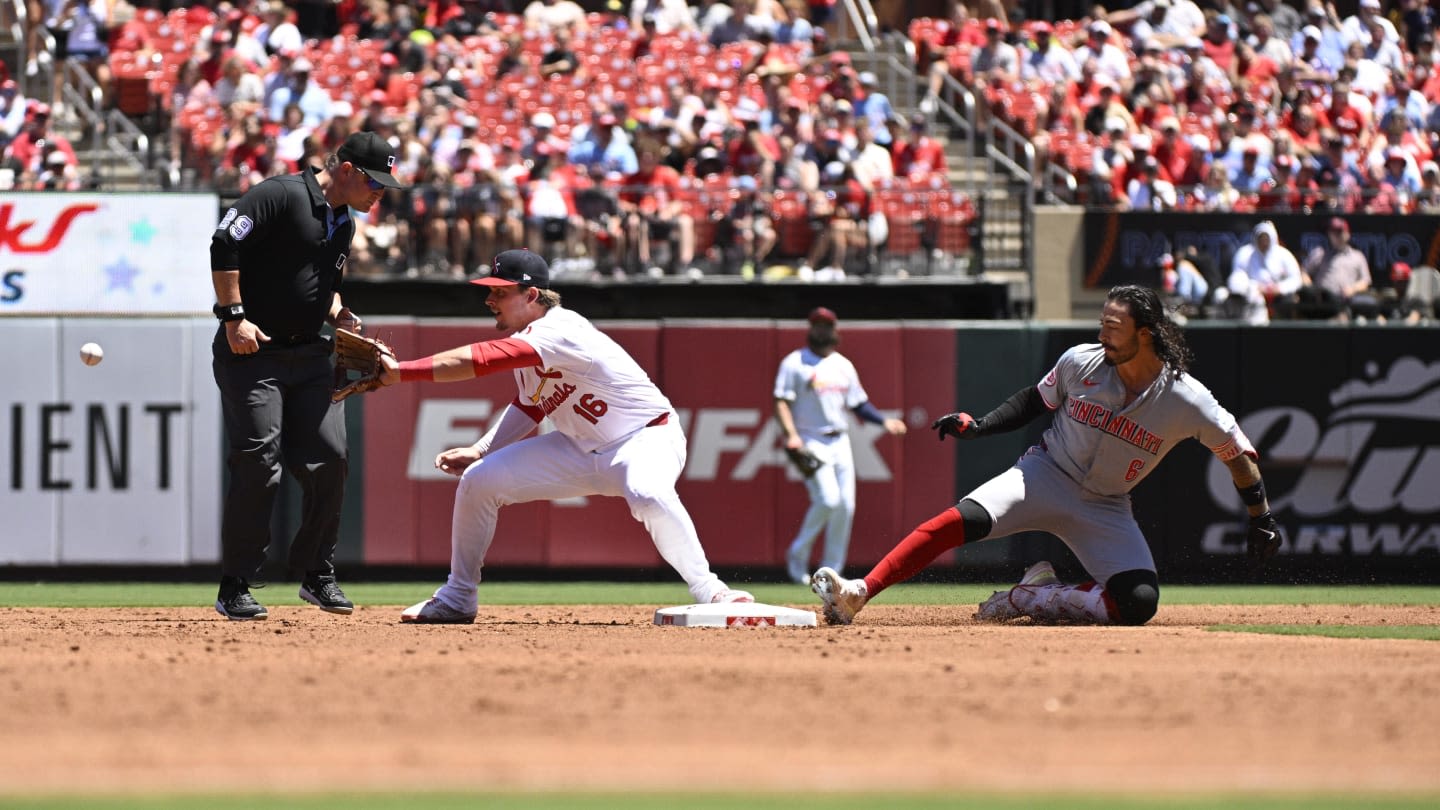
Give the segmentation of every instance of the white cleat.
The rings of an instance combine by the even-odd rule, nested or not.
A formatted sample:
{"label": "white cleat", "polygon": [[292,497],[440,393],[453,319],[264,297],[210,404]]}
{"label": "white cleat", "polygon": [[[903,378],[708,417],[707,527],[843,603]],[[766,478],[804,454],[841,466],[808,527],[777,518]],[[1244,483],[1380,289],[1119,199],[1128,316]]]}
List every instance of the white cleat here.
{"label": "white cleat", "polygon": [[810,588],[821,598],[823,605],[823,612],[828,623],[834,625],[846,625],[851,624],[855,615],[869,601],[864,580],[851,580],[841,577],[835,570],[828,567],[821,567],[810,577]]}
{"label": "white cleat", "polygon": [[726,588],[713,595],[710,601],[712,604],[729,603],[751,603],[755,602],[753,595],[746,591],[728,588]]}
{"label": "white cleat", "polygon": [[476,616],[474,612],[466,613],[455,609],[435,598],[426,601],[412,606],[403,611],[401,615],[401,623],[436,624],[473,624]]}
{"label": "white cleat", "polygon": [[1046,561],[1040,561],[1027,568],[1018,584],[1022,586],[1043,587],[1060,584],[1060,580],[1055,573],[1052,564]]}
{"label": "white cleat", "polygon": [[[1013,589],[994,592],[990,598],[980,604],[974,618],[983,622],[1002,623],[1023,617],[1027,615],[1015,607],[1011,599]],[[1042,588],[1061,584],[1053,568],[1052,564],[1042,560],[1027,568],[1016,588]]]}

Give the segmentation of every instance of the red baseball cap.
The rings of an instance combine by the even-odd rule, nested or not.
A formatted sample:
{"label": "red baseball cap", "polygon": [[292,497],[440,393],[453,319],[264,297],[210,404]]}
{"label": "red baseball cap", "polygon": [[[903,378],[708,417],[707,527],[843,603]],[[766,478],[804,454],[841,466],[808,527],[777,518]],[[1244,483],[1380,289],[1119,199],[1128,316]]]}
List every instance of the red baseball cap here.
{"label": "red baseball cap", "polygon": [[1392,281],[1399,282],[1409,280],[1412,274],[1412,268],[1408,263],[1402,262],[1396,262],[1393,266],[1391,272],[1391,277]]}
{"label": "red baseball cap", "polygon": [[1350,230],[1348,223],[1343,219],[1339,217],[1335,217],[1330,220],[1328,227],[1331,230],[1337,230],[1349,234]]}
{"label": "red baseball cap", "polygon": [[828,323],[834,326],[838,321],[836,314],[830,309],[823,306],[814,308],[809,314],[808,319],[809,323],[813,324],[820,323]]}

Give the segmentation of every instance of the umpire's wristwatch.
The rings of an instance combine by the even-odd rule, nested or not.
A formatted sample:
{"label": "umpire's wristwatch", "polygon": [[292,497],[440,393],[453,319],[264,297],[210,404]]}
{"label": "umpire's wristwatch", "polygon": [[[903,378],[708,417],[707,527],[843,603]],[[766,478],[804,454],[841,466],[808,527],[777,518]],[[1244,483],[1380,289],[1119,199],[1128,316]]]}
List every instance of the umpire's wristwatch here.
{"label": "umpire's wristwatch", "polygon": [[243,320],[246,316],[245,310],[243,304],[236,304],[222,305],[217,303],[211,310],[221,322],[230,322]]}

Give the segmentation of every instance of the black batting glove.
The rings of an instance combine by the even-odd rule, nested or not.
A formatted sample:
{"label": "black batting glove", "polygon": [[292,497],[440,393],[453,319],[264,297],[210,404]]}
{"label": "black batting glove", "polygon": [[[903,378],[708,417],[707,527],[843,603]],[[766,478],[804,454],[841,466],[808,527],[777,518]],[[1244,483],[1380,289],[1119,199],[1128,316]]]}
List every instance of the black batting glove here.
{"label": "black batting glove", "polygon": [[1247,538],[1247,559],[1253,569],[1259,569],[1279,551],[1283,540],[1280,530],[1271,512],[1267,511],[1262,514],[1250,517]]}
{"label": "black batting glove", "polygon": [[977,437],[977,421],[967,413],[959,412],[942,416],[933,423],[931,428],[937,431],[939,440],[943,442],[947,435],[956,437],[958,439],[972,439]]}

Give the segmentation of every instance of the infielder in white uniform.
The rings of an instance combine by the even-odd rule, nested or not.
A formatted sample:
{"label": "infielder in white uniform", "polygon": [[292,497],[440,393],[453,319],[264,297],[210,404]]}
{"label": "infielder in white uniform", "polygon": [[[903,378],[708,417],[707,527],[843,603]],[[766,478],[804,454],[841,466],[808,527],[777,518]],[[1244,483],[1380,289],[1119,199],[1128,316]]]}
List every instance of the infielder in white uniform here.
{"label": "infielder in white uniform", "polygon": [[1147,288],[1129,284],[1111,289],[1100,320],[1099,342],[1071,347],[1037,386],[1024,388],[978,421],[965,413],[948,414],[933,423],[942,441],[946,435],[966,439],[1018,429],[1045,412],[1056,414],[1040,445],[1030,448],[1013,467],[978,487],[956,505],[917,527],[862,579],[848,580],[827,569],[818,570],[811,581],[830,623],[848,624],[865,604],[884,589],[912,577],[944,551],[989,537],[1036,530],[1052,533],[1066,543],[1095,581],[1079,585],[1061,584],[1048,561],[1032,565],[1016,587],[997,593],[979,607],[978,619],[1001,622],[1025,616],[1037,621],[1140,625],[1154,617],[1160,590],[1152,555],[1131,511],[1130,492],[1178,442],[1193,438],[1205,444],[1227,467],[1250,516],[1246,556],[1258,567],[1277,552],[1283,540],[1269,508],[1254,449],[1229,412],[1187,370],[1191,354],[1178,327],[1167,317],[1157,293]]}
{"label": "infielder in white uniform", "polygon": [[828,308],[819,307],[810,312],[806,347],[790,352],[780,363],[774,387],[774,414],[783,432],[786,450],[804,449],[822,464],[815,469],[800,468],[811,502],[787,554],[787,573],[793,582],[809,584],[809,563],[815,541],[823,530],[825,537],[820,565],[836,571],[842,571],[850,542],[856,502],[856,482],[853,455],[849,438],[850,411],[863,421],[881,425],[893,436],[906,433],[904,421],[884,417],[870,402],[852,362],[838,351],[837,315]]}
{"label": "infielder in white uniform", "polygon": [[[549,271],[543,258],[522,249],[498,254],[490,276],[473,282],[490,288],[486,301],[499,328],[512,336],[463,346],[421,359],[401,362],[386,359],[385,385],[415,381],[452,382],[505,370],[513,371],[519,392],[490,431],[472,446],[447,450],[436,457],[437,468],[460,477],[453,514],[451,570],[446,584],[429,600],[402,611],[402,621],[420,623],[472,623],[477,611],[477,589],[486,552],[493,541],[500,508],[507,504],[593,495],[624,496],[634,517],[646,525],[662,557],[682,576],[696,602],[751,602],[751,594],[729,588],[711,571],[693,523],[674,488],[686,459],[686,441],[671,404],[627,352],[583,317],[561,307],[559,294],[548,289]],[[554,431],[526,438],[548,416]]]}

